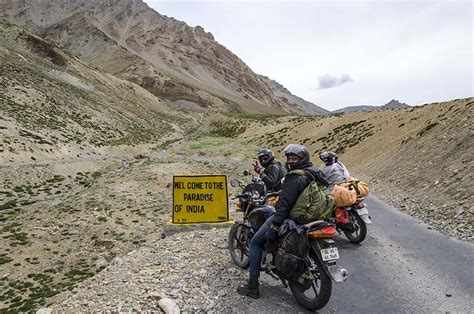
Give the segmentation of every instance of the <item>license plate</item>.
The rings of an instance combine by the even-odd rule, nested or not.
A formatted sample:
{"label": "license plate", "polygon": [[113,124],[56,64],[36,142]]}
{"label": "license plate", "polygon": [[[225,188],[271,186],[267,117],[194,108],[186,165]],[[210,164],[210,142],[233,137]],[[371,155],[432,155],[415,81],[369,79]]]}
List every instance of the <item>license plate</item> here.
{"label": "license plate", "polygon": [[363,207],[364,208],[357,209],[357,213],[360,215],[368,215],[368,211],[367,208]]}
{"label": "license plate", "polygon": [[325,249],[321,249],[322,260],[325,261],[340,259],[339,258],[338,248],[337,247],[333,247],[331,248]]}

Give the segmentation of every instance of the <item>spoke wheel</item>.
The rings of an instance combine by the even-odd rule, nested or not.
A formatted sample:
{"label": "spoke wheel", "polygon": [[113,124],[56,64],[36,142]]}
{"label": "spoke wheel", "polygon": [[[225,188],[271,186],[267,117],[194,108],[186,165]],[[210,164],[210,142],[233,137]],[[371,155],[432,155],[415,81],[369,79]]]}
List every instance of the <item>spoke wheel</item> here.
{"label": "spoke wheel", "polygon": [[322,265],[313,250],[310,250],[309,258],[312,260],[315,266],[312,272],[308,269],[298,280],[289,282],[290,289],[298,304],[309,310],[317,310],[323,308],[328,302],[332,293],[332,283],[331,279],[322,268]]}
{"label": "spoke wheel", "polygon": [[351,211],[348,212],[351,222],[349,226],[344,226],[343,232],[349,240],[350,242],[354,243],[358,243],[362,242],[365,238],[367,233],[367,228],[366,224],[359,215]]}
{"label": "spoke wheel", "polygon": [[231,258],[235,265],[245,269],[249,267],[250,263],[249,251],[250,239],[249,235],[250,231],[249,227],[244,225],[240,223],[235,223],[232,227],[229,233],[228,245],[230,253]]}

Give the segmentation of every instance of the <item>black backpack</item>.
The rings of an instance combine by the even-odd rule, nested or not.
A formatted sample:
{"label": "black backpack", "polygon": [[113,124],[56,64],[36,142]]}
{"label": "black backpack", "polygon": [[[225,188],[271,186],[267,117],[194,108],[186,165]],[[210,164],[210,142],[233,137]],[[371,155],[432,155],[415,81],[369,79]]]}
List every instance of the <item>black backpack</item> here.
{"label": "black backpack", "polygon": [[275,265],[279,273],[285,278],[291,280],[296,280],[306,271],[307,267],[306,256],[307,258],[307,236],[306,231],[294,229],[291,230],[279,239],[279,246],[274,259]]}

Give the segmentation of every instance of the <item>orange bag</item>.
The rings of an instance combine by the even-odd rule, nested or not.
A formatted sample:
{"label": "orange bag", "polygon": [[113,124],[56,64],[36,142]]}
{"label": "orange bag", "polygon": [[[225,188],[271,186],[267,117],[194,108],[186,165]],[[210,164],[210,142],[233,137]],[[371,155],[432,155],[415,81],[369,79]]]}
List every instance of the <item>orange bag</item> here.
{"label": "orange bag", "polygon": [[340,185],[335,185],[331,193],[334,199],[335,205],[338,207],[349,206],[355,203],[357,199],[357,193],[355,189],[350,189],[347,187],[342,185],[347,184],[345,183],[344,183]]}
{"label": "orange bag", "polygon": [[367,196],[369,192],[368,185],[367,183],[359,180],[353,177],[348,177],[346,183],[342,183],[341,185],[350,189],[351,187],[356,190],[357,196],[358,198]]}

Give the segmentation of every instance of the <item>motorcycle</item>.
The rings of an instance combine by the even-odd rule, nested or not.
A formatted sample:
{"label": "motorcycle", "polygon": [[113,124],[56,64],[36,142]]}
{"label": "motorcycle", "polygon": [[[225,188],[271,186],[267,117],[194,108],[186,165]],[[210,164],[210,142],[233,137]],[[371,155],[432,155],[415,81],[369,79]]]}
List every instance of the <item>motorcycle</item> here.
{"label": "motorcycle", "polygon": [[[324,221],[317,221],[301,226],[308,237],[305,261],[306,268],[303,274],[297,279],[286,278],[276,269],[275,262],[276,252],[263,251],[261,269],[272,277],[281,281],[284,287],[289,287],[298,304],[309,310],[317,310],[322,308],[328,303],[332,293],[332,279],[336,282],[344,282],[348,277],[347,271],[336,264],[339,257],[339,252],[332,238],[336,236],[335,225]],[[259,177],[252,177],[250,183],[244,186],[236,179],[231,180],[231,186],[236,187],[243,187],[243,192],[235,197],[239,199],[239,211],[243,211],[243,220],[235,223],[230,230],[228,242],[231,259],[238,267],[245,269],[249,267],[250,263],[249,251],[250,247],[250,242],[253,236],[263,224],[275,211],[273,207],[267,205],[269,199],[277,194],[277,192],[267,192],[264,184]],[[249,175],[248,171],[244,171],[244,175]]]}
{"label": "motorcycle", "polygon": [[350,242],[354,243],[358,243],[362,242],[365,238],[367,234],[367,225],[372,223],[371,218],[362,198],[359,198],[353,205],[345,207],[336,207],[335,212],[334,210],[335,215],[336,227],[339,233],[343,232]]}

